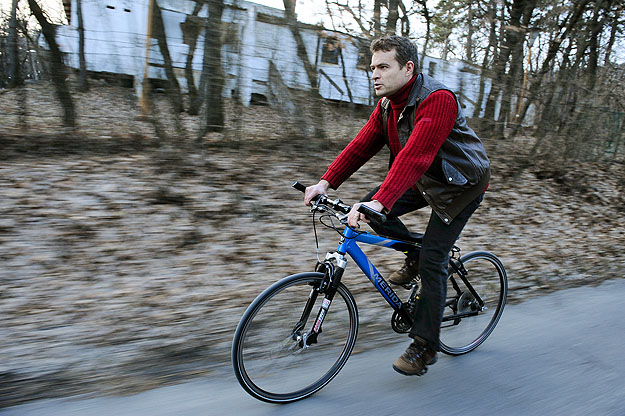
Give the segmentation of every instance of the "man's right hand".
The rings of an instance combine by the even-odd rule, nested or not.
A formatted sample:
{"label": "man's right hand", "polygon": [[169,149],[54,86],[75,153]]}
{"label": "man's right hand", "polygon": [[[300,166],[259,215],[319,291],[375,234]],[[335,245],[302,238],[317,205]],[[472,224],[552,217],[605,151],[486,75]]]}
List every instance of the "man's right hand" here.
{"label": "man's right hand", "polygon": [[305,205],[309,206],[313,198],[320,194],[327,195],[327,191],[330,186],[329,182],[322,179],[315,185],[310,186],[306,188],[304,199]]}

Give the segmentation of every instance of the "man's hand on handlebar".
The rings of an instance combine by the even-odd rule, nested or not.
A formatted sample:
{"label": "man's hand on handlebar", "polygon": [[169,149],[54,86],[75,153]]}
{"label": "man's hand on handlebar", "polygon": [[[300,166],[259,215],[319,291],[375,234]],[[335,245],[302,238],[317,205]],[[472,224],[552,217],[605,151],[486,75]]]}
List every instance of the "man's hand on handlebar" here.
{"label": "man's hand on handlebar", "polygon": [[358,211],[359,206],[362,205],[366,206],[376,211],[381,212],[384,210],[384,206],[376,200],[367,202],[354,204],[348,215],[348,225],[354,228],[359,227],[358,222],[361,220],[369,224],[369,221],[364,214]]}
{"label": "man's hand on handlebar", "polygon": [[327,195],[327,191],[330,186],[329,182],[325,180],[320,180],[318,184],[306,187],[304,198],[305,205],[309,206],[312,200],[318,195]]}

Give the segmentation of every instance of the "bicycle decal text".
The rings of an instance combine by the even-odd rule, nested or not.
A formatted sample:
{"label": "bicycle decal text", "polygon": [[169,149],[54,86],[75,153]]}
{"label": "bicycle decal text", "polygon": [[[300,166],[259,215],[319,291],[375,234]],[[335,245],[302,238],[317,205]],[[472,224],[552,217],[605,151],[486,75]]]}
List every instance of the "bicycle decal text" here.
{"label": "bicycle decal text", "polygon": [[320,312],[319,317],[316,322],[314,327],[313,330],[315,333],[319,332],[319,328],[320,328],[322,323],[325,316],[325,309],[322,309]]}
{"label": "bicycle decal text", "polygon": [[388,284],[384,280],[379,274],[375,274],[374,278],[376,285],[381,289],[381,293],[383,293],[387,299],[393,303],[398,307],[401,307],[401,302],[399,298]]}
{"label": "bicycle decal text", "polygon": [[313,329],[314,332],[318,332],[324,319],[326,313],[330,306],[331,302],[329,299],[325,298],[324,299],[322,303],[321,308],[318,319],[317,320]]}

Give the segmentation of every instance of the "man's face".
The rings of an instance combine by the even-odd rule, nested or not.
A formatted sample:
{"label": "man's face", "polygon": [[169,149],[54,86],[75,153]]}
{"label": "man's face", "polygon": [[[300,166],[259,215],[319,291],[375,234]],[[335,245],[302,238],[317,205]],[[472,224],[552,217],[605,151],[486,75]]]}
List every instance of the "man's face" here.
{"label": "man's face", "polygon": [[400,89],[412,78],[414,70],[414,63],[409,61],[401,68],[396,58],[396,49],[389,51],[375,51],[372,56],[371,66],[372,74],[372,78],[374,85],[376,96],[391,96]]}

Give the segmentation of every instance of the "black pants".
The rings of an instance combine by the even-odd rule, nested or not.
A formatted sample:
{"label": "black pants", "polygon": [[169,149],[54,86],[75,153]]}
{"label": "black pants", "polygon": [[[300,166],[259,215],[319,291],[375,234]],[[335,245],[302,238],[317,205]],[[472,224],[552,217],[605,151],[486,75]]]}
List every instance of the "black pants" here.
{"label": "black pants", "polygon": [[[421,277],[422,287],[421,295],[415,312],[414,323],[409,335],[413,338],[417,337],[426,341],[431,348],[438,350],[439,346],[440,327],[446,299],[449,254],[464,227],[483,199],[483,194],[473,201],[449,224],[445,223],[432,211],[423,239],[423,245],[419,258],[419,273]],[[398,217],[410,212],[426,207],[427,203],[420,193],[413,190],[409,190],[397,200],[387,217],[387,221],[382,224],[372,221],[369,225],[377,234],[400,239],[404,238],[411,233]],[[360,202],[367,202],[378,192],[379,186],[364,197]]]}

